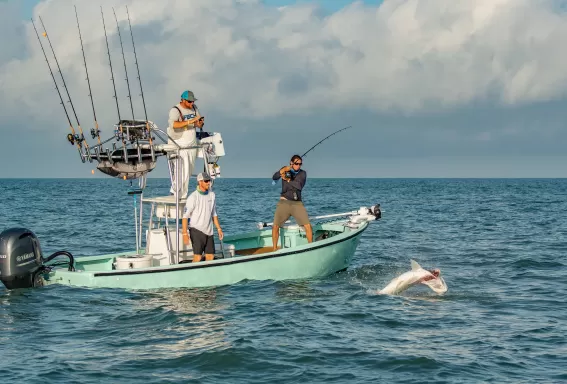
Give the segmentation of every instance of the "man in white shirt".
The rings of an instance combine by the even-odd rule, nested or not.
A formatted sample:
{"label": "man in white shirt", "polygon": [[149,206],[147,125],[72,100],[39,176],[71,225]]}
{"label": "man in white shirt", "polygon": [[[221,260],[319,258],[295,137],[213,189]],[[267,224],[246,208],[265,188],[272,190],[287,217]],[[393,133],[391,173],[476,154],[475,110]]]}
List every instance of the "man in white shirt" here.
{"label": "man in white shirt", "polygon": [[[215,250],[213,232],[213,221],[216,226],[219,238],[222,242],[223,237],[223,233],[219,223],[216,211],[216,204],[215,193],[209,190],[211,180],[208,174],[204,173],[200,173],[197,177],[198,185],[197,189],[188,197],[186,204],[182,221],[182,231],[184,244],[189,246],[189,240],[191,241],[194,254],[193,262],[200,262],[202,258],[202,254],[205,253],[205,260],[209,261],[214,259],[214,254]],[[188,225],[190,227],[188,233]]]}
{"label": "man in white shirt", "polygon": [[[196,134],[196,128],[201,128],[204,123],[204,117],[200,116],[195,104],[196,99],[193,92],[187,90],[182,93],[180,103],[173,107],[169,112],[168,125],[168,135],[181,147],[193,146],[197,145]],[[189,180],[194,168],[194,165],[197,154],[197,149],[181,149],[180,154],[181,162],[180,169],[174,168],[174,174],[170,194],[179,194],[180,198],[186,198],[188,193]],[[180,178],[180,185],[176,187],[178,171]]]}

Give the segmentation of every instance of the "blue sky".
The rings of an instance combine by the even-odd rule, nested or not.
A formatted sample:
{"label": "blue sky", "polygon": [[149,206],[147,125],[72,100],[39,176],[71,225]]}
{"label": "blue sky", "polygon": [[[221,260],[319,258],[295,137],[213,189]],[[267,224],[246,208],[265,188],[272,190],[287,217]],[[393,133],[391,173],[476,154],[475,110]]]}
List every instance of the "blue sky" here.
{"label": "blue sky", "polygon": [[[136,0],[100,0],[110,20],[112,6],[123,24],[123,5],[129,3],[149,117],[163,128],[168,110],[184,89],[191,88],[197,95],[209,128],[222,132],[228,155],[220,162],[225,177],[265,177],[281,166],[293,153],[302,152],[328,134],[350,124],[355,128],[332,138],[312,152],[305,163],[312,177],[565,177],[567,103],[567,54],[563,48],[567,42],[567,16],[560,10],[567,1],[479,0],[460,2],[446,0],[330,1],[301,1],[267,0],[240,5],[224,0],[197,2],[174,0],[169,10],[160,2]],[[4,38],[0,58],[0,132],[5,144],[0,159],[7,166],[0,168],[0,177],[89,177],[93,165],[80,163],[75,152],[64,139],[68,126],[29,20],[33,10],[46,21],[83,127],[90,129],[92,121],[73,9],[68,1],[0,0],[0,31]],[[102,132],[111,131],[115,115],[97,3],[77,2]],[[122,71],[114,25],[108,24],[115,70]],[[128,104],[122,72],[117,72],[119,99],[125,111]],[[131,82],[136,82],[130,47],[125,44]],[[166,176],[165,167],[161,166],[153,176]],[[140,101],[134,89],[135,107],[140,114]]]}

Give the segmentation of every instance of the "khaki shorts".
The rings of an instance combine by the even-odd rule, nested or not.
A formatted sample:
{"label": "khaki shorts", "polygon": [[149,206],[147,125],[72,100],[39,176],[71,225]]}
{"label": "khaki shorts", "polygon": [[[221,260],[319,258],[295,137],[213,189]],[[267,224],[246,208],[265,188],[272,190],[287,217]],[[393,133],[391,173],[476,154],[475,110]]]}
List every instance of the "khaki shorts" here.
{"label": "khaki shorts", "polygon": [[298,225],[304,226],[309,224],[309,220],[307,212],[302,202],[300,201],[279,200],[276,209],[273,222],[274,222],[274,225],[281,226],[291,217],[294,218]]}

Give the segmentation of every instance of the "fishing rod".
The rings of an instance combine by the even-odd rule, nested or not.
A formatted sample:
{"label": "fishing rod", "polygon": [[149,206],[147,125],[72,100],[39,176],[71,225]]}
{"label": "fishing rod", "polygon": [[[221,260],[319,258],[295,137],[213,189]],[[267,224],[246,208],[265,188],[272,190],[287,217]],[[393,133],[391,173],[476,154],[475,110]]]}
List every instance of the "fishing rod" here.
{"label": "fishing rod", "polygon": [[[327,139],[336,134],[347,129],[352,128],[352,126],[348,126],[338,130],[327,136],[323,139],[314,145],[302,155],[301,154],[301,158],[305,157],[308,153]],[[271,185],[275,185],[276,184],[275,180],[273,180]]]}
{"label": "fishing rod", "polygon": [[148,120],[143,90],[142,85],[139,68],[137,56],[135,48],[134,40],[131,23],[129,14],[127,5],[126,8],[127,15],[130,31],[132,41],[134,57],[135,57],[135,62],[137,70],[137,79],[138,77],[141,92],[141,96],[143,105],[145,118],[146,122]]}
{"label": "fishing rod", "polygon": [[86,58],[82,38],[76,5],[75,7],[74,5],[76,17],[78,30],[81,46],[84,64],[87,82],[89,91],[89,95],[91,102],[94,120],[95,127],[91,129],[91,135],[92,139],[98,138],[98,143],[101,144],[100,136],[100,132],[97,120],[90,82],[87,66]]}
{"label": "fishing rod", "polygon": [[121,117],[119,105],[116,88],[114,75],[112,65],[107,34],[105,24],[103,10],[101,5],[101,12],[106,43],[108,57],[111,74],[111,78],[113,86],[115,100],[117,109],[119,129],[115,129],[115,136],[117,141],[121,139],[123,146],[124,161],[126,162],[128,161],[126,144],[125,137],[123,130]]}
{"label": "fishing rod", "polygon": [[133,106],[130,89],[129,81],[127,72],[127,68],[126,64],[125,57],[121,35],[119,26],[118,22],[114,8],[112,8],[116,23],[122,52],[124,66],[125,72],[125,78],[127,85],[128,93],[128,97],[130,101],[131,108],[132,114],[132,120],[134,120],[134,113]]}
{"label": "fishing rod", "polygon": [[[74,140],[75,135],[75,131],[69,115],[67,110],[62,96],[56,80],[50,65],[45,51],[38,32],[33,19],[31,19],[32,23],[42,50],[49,70],[55,85],[55,88],[60,98],[61,105],[62,105],[70,127],[72,133],[70,137],[68,136],[69,141]],[[81,147],[79,142],[77,140],[76,145],[79,153],[83,162],[85,161],[82,152]],[[44,37],[46,34],[44,31]]]}
{"label": "fishing rod", "polygon": [[112,65],[111,58],[109,50],[109,46],[107,34],[105,24],[103,10],[101,5],[101,11],[103,26],[105,36],[107,51],[108,56],[111,75],[112,85],[113,83],[114,96],[113,96],[116,102],[116,105],[118,117],[118,121],[120,122],[121,120],[119,104],[118,100],[117,95],[114,76]]}
{"label": "fishing rod", "polygon": [[316,147],[327,139],[336,134],[347,129],[352,128],[352,126],[348,126],[346,127],[341,129],[327,136],[323,139],[313,146],[306,152],[301,156],[302,158],[306,156],[306,154],[307,154]]}
{"label": "fishing rod", "polygon": [[128,21],[131,37],[136,66],[137,70],[137,77],[139,81],[140,88],[142,101],[143,105],[144,115],[146,123],[146,129],[148,136],[150,147],[151,149],[152,161],[154,161],[153,143],[152,136],[149,125],[146,106],[145,101],[139,68],[137,56],[135,46],[131,22],[128,9],[126,5],[126,10]]}
{"label": "fishing rod", "polygon": [[[73,104],[65,81],[53,47],[50,39],[40,15],[39,19],[41,23],[44,30],[44,35],[47,39],[59,71],[66,93],[77,123],[80,136],[75,135],[71,139],[68,135],[69,140],[73,145],[75,141],[78,141],[80,146],[84,142],[86,150],[86,155],[92,163],[90,155],[88,143],[86,141],[77,115]],[[85,161],[83,155],[81,155],[83,163]]]}

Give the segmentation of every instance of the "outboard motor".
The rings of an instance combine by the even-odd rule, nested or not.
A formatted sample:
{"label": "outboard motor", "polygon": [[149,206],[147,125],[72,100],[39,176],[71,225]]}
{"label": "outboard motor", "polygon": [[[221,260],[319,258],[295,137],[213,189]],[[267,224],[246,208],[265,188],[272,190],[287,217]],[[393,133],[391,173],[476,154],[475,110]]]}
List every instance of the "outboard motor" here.
{"label": "outboard motor", "polygon": [[39,273],[43,268],[44,261],[38,238],[32,231],[24,228],[12,228],[0,233],[0,279],[7,289],[28,288],[42,285],[42,281]]}

